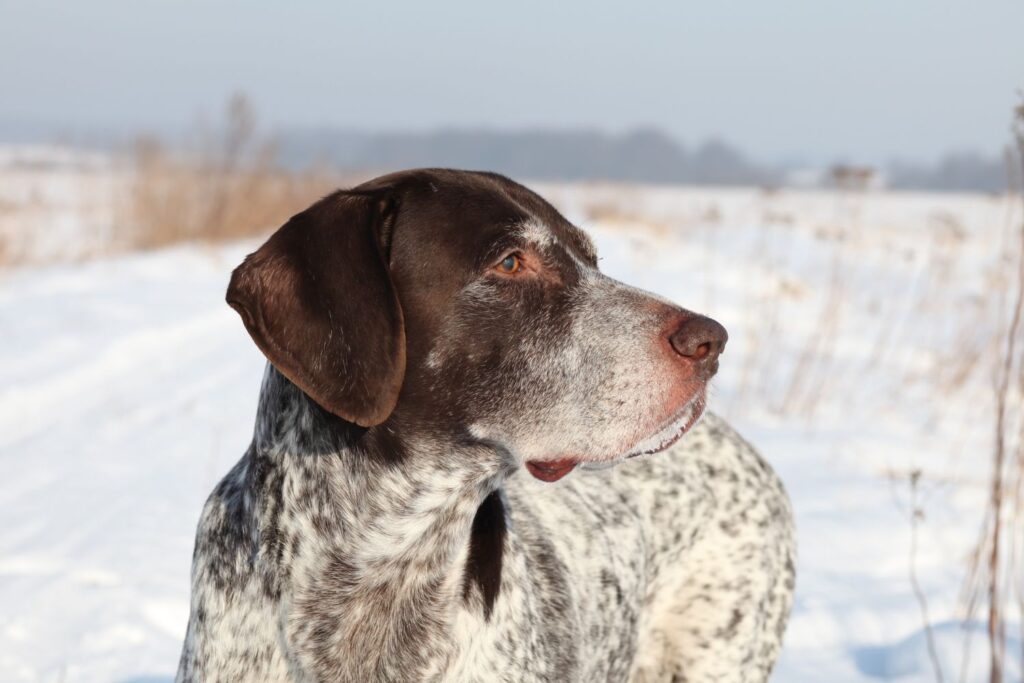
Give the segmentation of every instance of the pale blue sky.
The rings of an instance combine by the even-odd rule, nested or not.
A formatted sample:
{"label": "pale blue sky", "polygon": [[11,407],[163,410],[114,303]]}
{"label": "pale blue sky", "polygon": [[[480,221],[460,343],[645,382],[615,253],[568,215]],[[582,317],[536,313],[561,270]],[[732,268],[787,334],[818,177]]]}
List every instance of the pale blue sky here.
{"label": "pale blue sky", "polygon": [[1006,138],[1009,112],[1024,84],[1024,0],[963,2],[790,0],[618,3],[564,1],[493,3],[470,0],[410,2],[316,2],[103,0],[0,2],[0,122],[125,129],[184,127],[201,112],[214,112],[232,90],[247,91],[268,125],[322,124],[373,129],[423,129],[441,126],[534,127],[593,127],[615,132],[642,125],[657,125],[690,144],[718,134],[765,162],[787,159],[880,161],[894,155],[929,161],[949,149],[997,150]]}

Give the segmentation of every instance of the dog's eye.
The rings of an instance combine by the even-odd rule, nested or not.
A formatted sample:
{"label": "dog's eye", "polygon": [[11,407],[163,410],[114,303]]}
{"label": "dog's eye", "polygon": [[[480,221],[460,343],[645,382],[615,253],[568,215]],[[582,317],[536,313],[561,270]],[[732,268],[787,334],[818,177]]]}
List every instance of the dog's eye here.
{"label": "dog's eye", "polygon": [[503,260],[499,262],[495,269],[504,274],[514,274],[521,269],[522,265],[520,257],[516,254],[508,254]]}

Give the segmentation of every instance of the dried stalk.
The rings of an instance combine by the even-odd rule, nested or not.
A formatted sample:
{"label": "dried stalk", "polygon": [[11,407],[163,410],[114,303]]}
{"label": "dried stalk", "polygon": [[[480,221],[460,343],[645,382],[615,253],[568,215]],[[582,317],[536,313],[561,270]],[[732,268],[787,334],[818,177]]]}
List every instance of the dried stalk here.
{"label": "dried stalk", "polygon": [[920,610],[925,633],[928,651],[937,683],[944,683],[944,678],[938,655],[926,597],[920,585],[917,574],[917,557],[919,524],[923,519],[923,511],[918,504],[918,492],[921,475],[921,469],[915,469],[911,471],[909,479],[911,492],[910,507],[911,536],[910,543],[908,572],[911,585]]}
{"label": "dried stalk", "polygon": [[[1018,434],[1024,427],[1019,421],[1020,397],[1011,395],[1012,381],[1016,373],[1024,374],[1019,347],[1024,309],[1024,217],[1017,228],[1016,267],[1009,323],[998,346],[993,387],[995,396],[995,415],[992,469],[987,516],[969,568],[967,587],[967,620],[971,618],[983,593],[988,602],[987,633],[989,644],[990,683],[1003,683],[1006,642],[1006,615],[1004,611],[1004,600],[1010,600],[1018,557],[1015,528],[1006,526],[1020,523],[1019,514],[1007,519],[1005,512],[1009,496],[1013,496],[1013,507],[1020,512],[1022,493],[1021,478],[1024,474],[1024,443]],[[1017,180],[1020,197],[1024,199],[1024,137],[1024,105],[1017,108],[1014,124],[1015,160],[1011,151],[1010,177]],[[1016,457],[1010,460],[1010,434],[1014,421],[1018,421]],[[1018,590],[1018,605],[1024,615],[1024,598]]]}

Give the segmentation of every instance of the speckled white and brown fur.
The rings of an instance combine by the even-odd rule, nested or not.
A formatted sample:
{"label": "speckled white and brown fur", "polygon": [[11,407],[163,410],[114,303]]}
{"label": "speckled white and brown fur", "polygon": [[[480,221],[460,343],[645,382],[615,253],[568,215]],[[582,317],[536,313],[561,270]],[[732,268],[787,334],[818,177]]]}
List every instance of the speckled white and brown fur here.
{"label": "speckled white and brown fur", "polygon": [[[665,325],[693,314],[599,274],[590,242],[534,194],[500,176],[447,171],[419,171],[377,180],[368,191],[401,195],[396,217],[385,221],[383,251],[405,315],[408,361],[400,396],[381,422],[358,425],[315,400],[271,363],[265,373],[253,443],[211,496],[200,519],[193,566],[192,609],[178,681],[759,681],[767,678],[781,644],[793,590],[793,536],[789,506],[780,482],[756,452],[718,418],[708,415],[673,447],[654,455],[627,457],[661,447],[702,411],[706,375],[675,367],[663,341]],[[429,291],[430,274],[406,267],[411,255],[448,247],[452,234],[414,227],[415,219],[451,198],[478,223],[483,205],[499,228],[469,247],[487,252],[496,236],[535,257],[534,282],[510,284],[472,265],[455,274],[447,290]],[[567,454],[584,465],[555,484],[529,476],[523,463]],[[512,319],[490,339],[479,328],[496,307]]]}

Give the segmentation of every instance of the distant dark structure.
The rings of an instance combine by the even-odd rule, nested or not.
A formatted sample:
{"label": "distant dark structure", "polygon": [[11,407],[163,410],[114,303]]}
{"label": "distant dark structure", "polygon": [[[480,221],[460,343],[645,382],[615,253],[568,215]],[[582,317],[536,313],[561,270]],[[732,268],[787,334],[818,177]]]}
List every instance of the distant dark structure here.
{"label": "distant dark structure", "polygon": [[865,166],[837,165],[832,167],[830,174],[832,184],[837,188],[846,190],[861,191],[877,188],[881,185],[881,179],[875,168]]}

